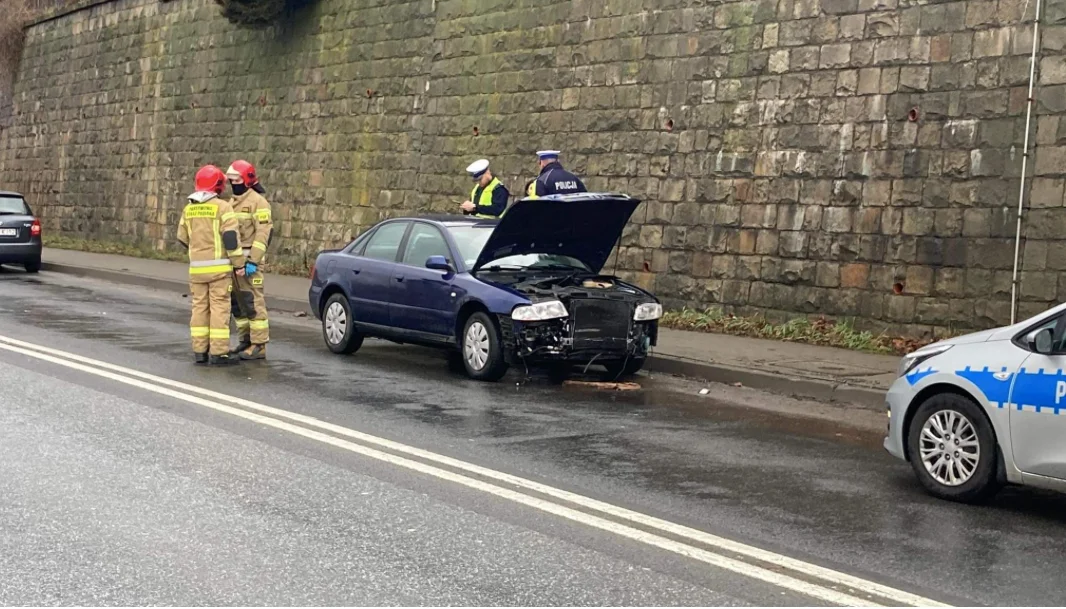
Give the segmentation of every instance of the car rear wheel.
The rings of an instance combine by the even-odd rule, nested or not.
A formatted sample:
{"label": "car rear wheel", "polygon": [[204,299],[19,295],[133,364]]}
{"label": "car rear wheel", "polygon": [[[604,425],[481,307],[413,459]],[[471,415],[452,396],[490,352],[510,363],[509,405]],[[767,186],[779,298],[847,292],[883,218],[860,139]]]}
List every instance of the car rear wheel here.
{"label": "car rear wheel", "polygon": [[338,293],[332,295],[327,301],[322,314],[322,323],[323,337],[327,346],[333,353],[342,354],[351,354],[358,350],[362,345],[364,338],[355,328],[354,321],[347,298],[342,294]]}
{"label": "car rear wheel", "polygon": [[40,258],[24,261],[24,267],[27,273],[37,273],[41,270],[42,262]]}
{"label": "car rear wheel", "polygon": [[611,362],[604,365],[607,372],[607,376],[613,380],[619,378],[628,377],[636,374],[642,369],[645,364],[646,359],[643,357],[631,357],[626,360]]}
{"label": "car rear wheel", "polygon": [[469,317],[464,327],[461,342],[462,359],[467,375],[476,380],[493,382],[502,378],[506,373],[508,367],[504,357],[499,332],[493,322],[488,315],[482,312],[476,312]]}
{"label": "car rear wheel", "polygon": [[931,494],[944,499],[967,503],[977,503],[989,498],[999,490],[1000,484],[996,474],[997,446],[991,425],[981,408],[970,399],[956,394],[945,393],[930,397],[918,409],[908,429],[908,451],[911,464],[920,482]]}

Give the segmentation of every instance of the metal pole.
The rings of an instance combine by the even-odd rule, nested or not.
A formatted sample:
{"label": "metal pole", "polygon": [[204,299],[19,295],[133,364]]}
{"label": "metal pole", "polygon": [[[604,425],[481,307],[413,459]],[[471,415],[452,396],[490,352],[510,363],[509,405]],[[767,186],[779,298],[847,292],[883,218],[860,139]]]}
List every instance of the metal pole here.
{"label": "metal pole", "polygon": [[1039,43],[1039,28],[1041,4],[1041,0],[1037,0],[1035,8],[1033,40],[1027,101],[1027,105],[1021,174],[1017,214],[1016,238],[1015,245],[1011,291],[1011,324],[1016,323],[1019,276],[1020,245],[1024,207],[1027,164],[1029,153],[1029,144],[1035,76],[1036,56]]}

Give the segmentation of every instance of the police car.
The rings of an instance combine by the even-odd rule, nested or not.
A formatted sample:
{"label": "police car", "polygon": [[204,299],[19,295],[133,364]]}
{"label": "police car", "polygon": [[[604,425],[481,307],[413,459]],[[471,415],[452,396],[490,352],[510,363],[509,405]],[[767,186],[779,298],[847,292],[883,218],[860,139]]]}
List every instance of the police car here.
{"label": "police car", "polygon": [[909,462],[922,485],[935,496],[950,500],[973,503],[989,498],[1004,484],[1018,484],[1066,492],[1066,303],[1015,325],[975,333],[929,345],[901,359],[899,375],[887,394],[889,424],[884,446],[893,456]]}

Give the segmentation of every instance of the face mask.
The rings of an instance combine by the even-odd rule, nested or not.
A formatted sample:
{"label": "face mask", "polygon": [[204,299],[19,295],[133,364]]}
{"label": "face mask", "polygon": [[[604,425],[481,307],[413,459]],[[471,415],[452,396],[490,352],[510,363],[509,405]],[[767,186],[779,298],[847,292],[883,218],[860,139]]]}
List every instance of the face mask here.
{"label": "face mask", "polygon": [[232,192],[233,190],[234,195],[238,196],[242,195],[247,192],[248,188],[245,184],[231,184]]}

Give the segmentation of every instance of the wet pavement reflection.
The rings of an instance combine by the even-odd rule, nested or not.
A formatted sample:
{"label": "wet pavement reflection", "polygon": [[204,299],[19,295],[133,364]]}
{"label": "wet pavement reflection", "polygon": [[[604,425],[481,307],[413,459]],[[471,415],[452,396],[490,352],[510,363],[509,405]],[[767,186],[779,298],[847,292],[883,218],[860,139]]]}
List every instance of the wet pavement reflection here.
{"label": "wet pavement reflection", "polygon": [[[226,369],[204,369],[191,366],[187,337],[186,301],[180,296],[48,274],[33,277],[6,270],[0,273],[0,334],[28,340],[269,404],[567,488],[686,524],[913,590],[980,604],[1066,604],[1066,593],[1057,582],[1066,565],[1066,500],[1062,495],[1008,488],[988,506],[960,506],[932,499],[920,491],[907,465],[895,461],[881,450],[883,431],[775,413],[747,402],[783,399],[713,387],[710,396],[697,396],[692,386],[666,377],[641,377],[639,391],[606,391],[583,387],[560,387],[541,373],[515,370],[498,384],[475,383],[449,368],[443,353],[373,340],[354,356],[334,356],[323,347],[316,320],[275,316],[268,361]],[[591,371],[581,379],[603,380]]]}

